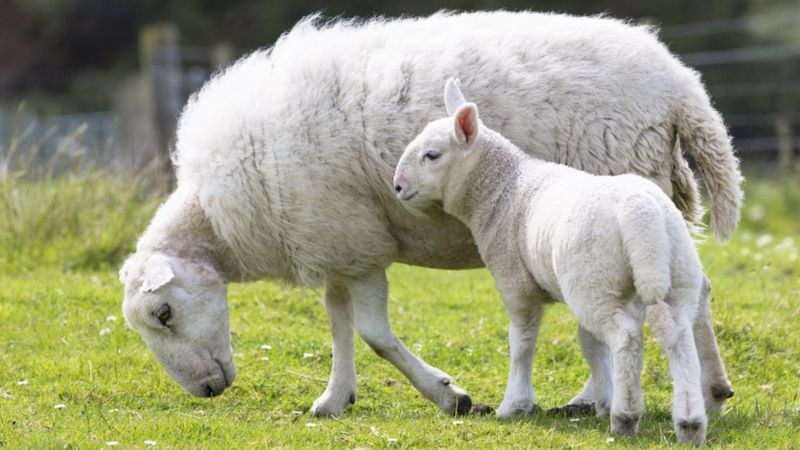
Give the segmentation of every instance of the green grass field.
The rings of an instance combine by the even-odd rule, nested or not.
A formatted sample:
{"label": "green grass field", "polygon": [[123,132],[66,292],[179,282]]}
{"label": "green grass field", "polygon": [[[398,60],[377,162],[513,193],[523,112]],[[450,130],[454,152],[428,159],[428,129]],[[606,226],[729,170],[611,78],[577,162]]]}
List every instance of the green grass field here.
{"label": "green grass field", "polygon": [[[652,338],[648,338],[643,382],[647,407],[639,435],[633,438],[611,437],[607,418],[562,418],[544,414],[505,423],[492,416],[448,417],[422,398],[399,372],[357,340],[358,400],[343,416],[333,419],[312,419],[306,411],[324,389],[331,362],[331,341],[319,291],[268,282],[232,285],[229,292],[234,352],[239,374],[234,386],[218,399],[197,399],[182,391],[155,362],[136,333],[126,327],[121,312],[122,289],[116,278],[116,267],[154,211],[158,199],[124,181],[97,174],[34,185],[10,178],[0,182],[0,366],[0,448],[95,448],[113,445],[123,448],[332,448],[527,448],[670,447],[676,445],[669,416],[671,385],[668,369]],[[712,306],[719,342],[736,393],[722,415],[710,418],[708,445],[729,448],[792,448],[800,446],[800,260],[800,183],[755,181],[750,183],[742,225],[732,241],[722,245],[709,240],[701,245],[702,259],[714,286]],[[448,372],[479,402],[496,406],[502,398],[508,361],[505,314],[488,272],[481,270],[453,272],[396,266],[390,269],[391,290],[390,315],[396,334],[426,361]],[[579,351],[574,320],[561,304],[546,312],[534,365],[534,382],[540,407],[563,406],[580,388],[589,370]]]}

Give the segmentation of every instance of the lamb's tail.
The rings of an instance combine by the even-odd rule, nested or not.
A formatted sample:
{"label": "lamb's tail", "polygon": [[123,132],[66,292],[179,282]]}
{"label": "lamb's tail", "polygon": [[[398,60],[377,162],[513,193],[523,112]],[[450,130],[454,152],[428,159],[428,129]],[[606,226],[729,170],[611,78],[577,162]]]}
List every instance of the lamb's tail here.
{"label": "lamb's tail", "polygon": [[671,249],[666,228],[664,212],[658,205],[650,201],[633,196],[628,199],[620,214],[619,223],[623,244],[633,275],[634,287],[644,303],[650,305],[665,298],[671,287]]}
{"label": "lamb's tail", "polygon": [[[697,89],[692,89],[689,97],[683,98],[681,111],[677,116],[677,134],[684,149],[694,157],[710,196],[711,204],[711,226],[718,240],[726,240],[734,231],[740,217],[740,207],[743,196],[741,185],[743,180],[731,142],[721,116],[712,106],[709,98],[700,84]],[[683,202],[685,205],[678,205],[687,220],[696,224],[702,212],[694,183],[690,181],[688,169],[682,161],[673,170],[672,180],[676,204]]]}

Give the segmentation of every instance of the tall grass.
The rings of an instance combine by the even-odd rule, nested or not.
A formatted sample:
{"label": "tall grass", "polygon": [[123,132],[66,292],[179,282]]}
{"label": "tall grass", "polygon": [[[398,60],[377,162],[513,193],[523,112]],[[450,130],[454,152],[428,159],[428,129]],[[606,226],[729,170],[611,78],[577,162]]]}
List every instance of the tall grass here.
{"label": "tall grass", "polygon": [[[53,137],[46,135],[38,141],[29,139],[24,130],[14,135],[6,145],[0,144],[0,271],[11,273],[30,270],[45,266],[57,266],[63,269],[97,269],[115,266],[133,249],[137,236],[141,233],[169,188],[170,177],[162,171],[163,164],[157,160],[139,171],[119,166],[113,161],[98,162],[98,158],[88,159],[86,155],[99,153],[82,147],[80,136],[83,130],[79,128],[59,139],[56,148],[43,156],[43,141]],[[800,179],[771,180],[757,179],[746,186],[749,197],[757,201],[746,200],[743,210],[741,229],[756,233],[770,232],[779,235],[790,235],[797,232],[796,214],[800,209]]]}
{"label": "tall grass", "polygon": [[6,145],[0,145],[0,271],[10,273],[31,270],[39,267],[56,265],[66,270],[83,268],[94,269],[116,265],[128,253],[132,251],[136,238],[150,219],[166,190],[165,177],[157,172],[155,163],[139,171],[115,167],[111,164],[88,160],[85,149],[81,147],[79,137],[81,132],[80,128],[64,138],[52,154],[42,155],[42,145],[34,144],[21,149],[20,143],[26,140],[16,133]]}

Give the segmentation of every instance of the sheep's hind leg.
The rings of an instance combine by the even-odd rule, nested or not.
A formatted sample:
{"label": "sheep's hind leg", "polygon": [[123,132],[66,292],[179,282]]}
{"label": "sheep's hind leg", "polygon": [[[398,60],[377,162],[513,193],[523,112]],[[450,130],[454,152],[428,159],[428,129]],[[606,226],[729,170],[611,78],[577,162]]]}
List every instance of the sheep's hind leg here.
{"label": "sheep's hind leg", "polygon": [[503,295],[503,299],[509,315],[510,321],[508,335],[511,361],[505,394],[503,400],[497,410],[497,416],[501,418],[511,418],[531,414],[535,411],[535,396],[532,384],[532,362],[542,315],[542,305],[526,297],[510,296]]}
{"label": "sheep's hind leg", "polygon": [[697,314],[693,326],[694,338],[699,356],[704,400],[707,411],[712,412],[718,412],[728,398],[732,397],[734,393],[731,387],[720,353],[712,324],[710,306],[709,308],[710,283],[708,279],[704,277]]}
{"label": "sheep's hind leg", "polygon": [[388,291],[387,280],[383,270],[363,277],[349,280],[348,288],[353,304],[356,328],[361,337],[377,354],[397,367],[425,397],[435,403],[444,411],[450,414],[464,415],[468,413],[473,405],[471,399],[464,390],[456,386],[449,375],[427,364],[409,351],[393,334],[388,319],[387,309]]}
{"label": "sheep's hind leg", "polygon": [[354,345],[353,310],[349,292],[344,286],[329,279],[326,286],[324,301],[325,307],[328,315],[333,342],[333,360],[332,369],[327,388],[321,396],[316,399],[311,409],[311,414],[315,416],[335,416],[341,413],[356,400],[356,376],[354,360]]}
{"label": "sheep's hind leg", "polygon": [[[704,443],[706,438],[707,418],[700,384],[701,378],[701,369],[687,308],[680,301],[681,290],[674,289],[667,298],[648,307],[647,319],[668,361],[673,381],[673,394],[672,417],[675,429],[679,442]],[[697,291],[689,291],[688,295],[696,295]]]}

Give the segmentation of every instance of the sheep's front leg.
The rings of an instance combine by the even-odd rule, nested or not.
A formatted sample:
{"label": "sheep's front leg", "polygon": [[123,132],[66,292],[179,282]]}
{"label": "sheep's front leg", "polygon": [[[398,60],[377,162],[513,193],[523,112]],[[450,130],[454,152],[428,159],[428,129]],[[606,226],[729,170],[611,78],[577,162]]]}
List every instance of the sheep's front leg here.
{"label": "sheep's front leg", "polygon": [[360,278],[349,280],[348,287],[353,304],[356,328],[361,337],[377,354],[397,367],[425,397],[435,403],[444,411],[450,414],[465,415],[471,410],[472,402],[466,392],[453,383],[452,377],[438,369],[430,366],[409,351],[394,335],[389,324],[387,311],[388,289],[385,273],[381,271]]}
{"label": "sheep's front leg", "polygon": [[718,412],[722,407],[727,399],[734,395],[722,360],[713,328],[709,303],[710,291],[711,287],[708,278],[704,277],[703,287],[701,291],[697,314],[693,324],[693,333],[701,365],[703,393],[706,409],[710,412]]}
{"label": "sheep's front leg", "polygon": [[497,410],[497,416],[501,418],[510,418],[533,413],[535,409],[535,395],[532,384],[532,362],[535,352],[536,341],[541,321],[543,309],[539,302],[532,301],[531,297],[513,294],[502,296],[510,319],[509,330],[510,366],[506,389],[503,400]]}
{"label": "sheep's front leg", "polygon": [[330,325],[333,342],[333,360],[332,369],[327,388],[321,396],[316,399],[311,409],[311,414],[315,416],[334,416],[341,413],[356,400],[356,376],[354,360],[354,340],[352,304],[349,293],[343,285],[332,280],[328,280],[325,293],[324,302]]}

